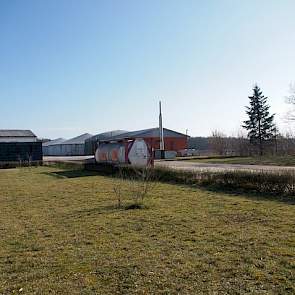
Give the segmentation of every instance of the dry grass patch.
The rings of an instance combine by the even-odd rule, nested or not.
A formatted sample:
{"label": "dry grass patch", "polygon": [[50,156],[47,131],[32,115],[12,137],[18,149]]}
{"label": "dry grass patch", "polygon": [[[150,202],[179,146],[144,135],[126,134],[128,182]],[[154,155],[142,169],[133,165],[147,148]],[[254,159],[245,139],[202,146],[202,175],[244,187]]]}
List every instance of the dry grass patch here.
{"label": "dry grass patch", "polygon": [[114,179],[80,171],[71,172],[56,168],[40,167],[0,171],[0,294],[18,293],[22,287],[22,294],[215,294],[294,294],[295,252],[295,206],[272,200],[250,198],[243,195],[230,195],[187,187],[167,184],[158,184],[153,193],[148,199],[144,209],[132,210],[117,209],[113,188]]}

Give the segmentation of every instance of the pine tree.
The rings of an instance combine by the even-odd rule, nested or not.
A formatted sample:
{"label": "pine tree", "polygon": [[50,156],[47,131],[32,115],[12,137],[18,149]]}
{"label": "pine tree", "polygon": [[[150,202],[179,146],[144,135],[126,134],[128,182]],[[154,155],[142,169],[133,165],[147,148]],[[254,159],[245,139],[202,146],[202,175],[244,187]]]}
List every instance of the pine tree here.
{"label": "pine tree", "polygon": [[274,136],[275,126],[273,122],[274,118],[274,114],[270,115],[269,110],[270,106],[266,103],[268,98],[263,95],[261,90],[256,84],[253,90],[253,96],[249,96],[250,102],[250,106],[246,108],[246,112],[249,118],[249,119],[243,122],[244,123],[243,127],[248,130],[248,138],[250,139],[250,143],[259,147],[260,156],[263,152],[265,143],[272,140]]}

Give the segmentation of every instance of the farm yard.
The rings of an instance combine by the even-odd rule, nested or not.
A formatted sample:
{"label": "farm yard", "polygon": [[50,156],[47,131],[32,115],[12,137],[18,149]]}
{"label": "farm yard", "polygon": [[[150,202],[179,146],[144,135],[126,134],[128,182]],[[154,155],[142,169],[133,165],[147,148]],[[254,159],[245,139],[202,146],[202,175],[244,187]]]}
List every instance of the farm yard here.
{"label": "farm yard", "polygon": [[[119,180],[91,172],[46,166],[41,167],[0,170],[0,294],[219,294],[295,294],[295,204],[287,201],[250,194],[238,194],[221,192],[190,186],[158,183],[145,201],[142,209],[117,208],[113,187]],[[130,202],[129,197],[123,200],[123,205]]]}
{"label": "farm yard", "polygon": [[249,157],[217,156],[197,156],[195,157],[180,157],[176,159],[172,160],[158,161],[155,163],[157,167],[166,167],[180,170],[189,171],[209,171],[213,172],[238,171],[255,171],[259,173],[260,171],[279,173],[283,171],[288,171],[290,172],[295,171],[295,156],[277,156]]}
{"label": "farm yard", "polygon": [[295,60],[294,56],[295,0],[201,1],[16,1],[0,1],[1,20],[0,89],[1,104],[0,131],[0,295],[203,295],[295,295]]}
{"label": "farm yard", "polygon": [[253,157],[226,157],[222,156],[208,157],[193,157],[188,160],[195,162],[201,163],[222,164],[231,164],[250,165],[254,165],[277,166],[291,166],[289,167],[295,166],[295,157],[290,155],[286,155],[282,156],[265,156],[257,157],[259,156]]}

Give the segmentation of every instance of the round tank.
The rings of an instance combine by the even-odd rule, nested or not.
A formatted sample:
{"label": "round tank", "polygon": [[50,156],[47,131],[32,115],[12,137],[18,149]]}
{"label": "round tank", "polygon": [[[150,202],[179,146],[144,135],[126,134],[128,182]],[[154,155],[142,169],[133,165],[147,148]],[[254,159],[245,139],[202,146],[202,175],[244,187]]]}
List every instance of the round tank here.
{"label": "round tank", "polygon": [[124,164],[125,162],[125,147],[123,143],[102,143],[104,144],[100,144],[96,151],[95,156],[96,162],[101,163],[120,163]]}
{"label": "round tank", "polygon": [[151,156],[148,147],[146,143],[143,139],[137,139],[134,141],[128,142],[127,147],[127,156],[126,158],[125,148],[126,148],[124,143],[103,143],[99,145],[97,149],[95,155],[96,163],[126,164],[130,164],[134,166],[146,166],[149,164]]}
{"label": "round tank", "polygon": [[133,143],[129,149],[128,155],[128,159],[131,165],[136,166],[146,166],[149,164],[151,156],[149,152],[148,146],[147,146],[146,142],[142,139],[136,139]]}

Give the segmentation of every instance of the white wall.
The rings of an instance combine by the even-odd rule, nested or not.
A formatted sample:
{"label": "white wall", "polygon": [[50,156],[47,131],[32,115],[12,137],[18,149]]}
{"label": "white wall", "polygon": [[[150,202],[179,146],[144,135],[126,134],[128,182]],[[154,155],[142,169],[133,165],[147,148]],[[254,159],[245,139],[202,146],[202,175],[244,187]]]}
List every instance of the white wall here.
{"label": "white wall", "polygon": [[0,142],[36,142],[37,140],[37,138],[35,137],[0,137]]}

